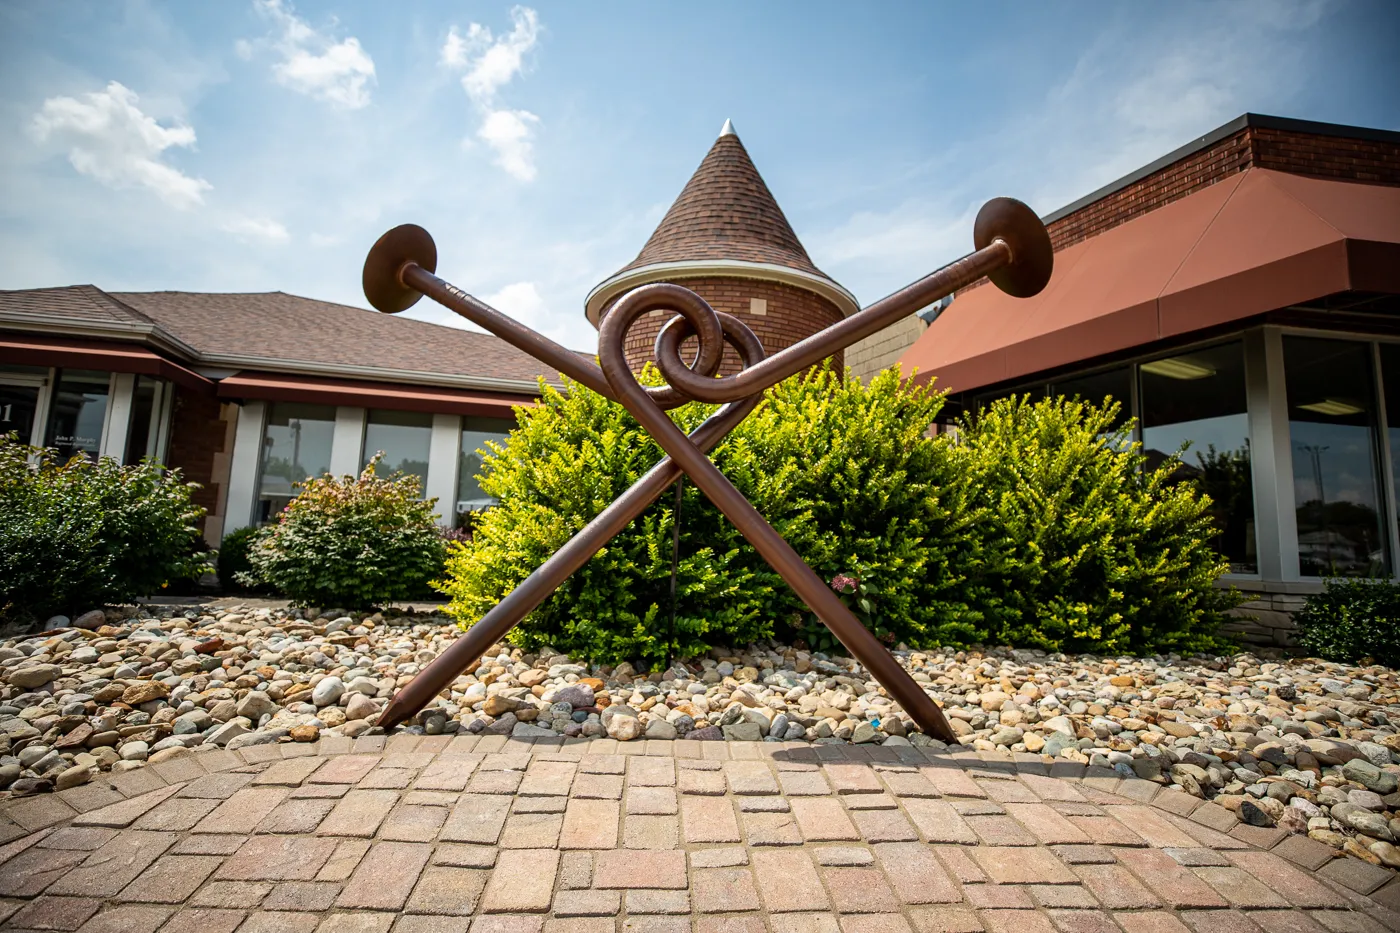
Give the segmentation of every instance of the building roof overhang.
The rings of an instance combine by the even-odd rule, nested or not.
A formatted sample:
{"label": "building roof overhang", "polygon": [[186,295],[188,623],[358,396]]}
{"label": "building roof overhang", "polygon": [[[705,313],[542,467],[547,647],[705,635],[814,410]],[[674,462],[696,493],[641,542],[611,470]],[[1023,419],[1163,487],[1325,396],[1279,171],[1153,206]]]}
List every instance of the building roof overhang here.
{"label": "building roof overhang", "polygon": [[207,394],[213,394],[215,385],[213,381],[143,347],[127,344],[111,343],[93,340],[72,340],[38,334],[0,333],[0,362],[16,364],[87,369],[156,376],[168,379],[183,387]]}
{"label": "building roof overhang", "polygon": [[984,285],[961,294],[900,359],[905,372],[917,369],[916,379],[958,392],[975,389],[1205,331],[1343,291],[1400,292],[1400,188],[1320,179],[1253,168],[1056,253],[1054,274],[1044,291],[1031,299],[1015,299]]}
{"label": "building roof overhang", "polygon": [[294,402],[486,417],[512,418],[514,406],[535,404],[533,397],[520,395],[337,379],[246,372],[221,380],[216,387],[218,396],[226,399]]}

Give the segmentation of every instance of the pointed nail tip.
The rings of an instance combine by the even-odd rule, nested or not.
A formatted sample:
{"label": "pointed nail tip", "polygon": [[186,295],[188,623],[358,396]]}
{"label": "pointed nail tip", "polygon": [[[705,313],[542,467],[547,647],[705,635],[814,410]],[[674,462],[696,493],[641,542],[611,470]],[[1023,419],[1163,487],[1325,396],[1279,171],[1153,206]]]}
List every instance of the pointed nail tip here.
{"label": "pointed nail tip", "polygon": [[721,137],[732,135],[737,137],[737,134],[732,123],[732,120],[726,119],[719,135]]}

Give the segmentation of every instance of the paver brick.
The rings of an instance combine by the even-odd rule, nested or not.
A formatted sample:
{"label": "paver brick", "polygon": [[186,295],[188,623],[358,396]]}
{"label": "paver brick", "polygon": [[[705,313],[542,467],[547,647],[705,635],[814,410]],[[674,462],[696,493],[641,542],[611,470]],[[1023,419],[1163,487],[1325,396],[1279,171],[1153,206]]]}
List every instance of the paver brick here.
{"label": "paver brick", "polygon": [[677,796],[675,790],[669,787],[658,787],[645,786],[641,787],[629,787],[626,796],[626,813],[631,814],[664,815],[676,814],[678,810]]}
{"label": "paver brick", "polygon": [[832,867],[822,869],[821,873],[835,908],[842,913],[886,913],[898,910],[899,902],[881,870],[873,868]]}
{"label": "paver brick", "polygon": [[682,801],[682,836],[687,843],[737,843],[741,838],[733,806],[728,797],[711,797],[685,796]]}
{"label": "paver brick", "polygon": [[279,883],[275,886],[263,901],[261,906],[265,910],[309,911],[326,911],[331,909],[341,888],[339,884],[331,882],[301,881]]}
{"label": "paver brick", "polygon": [[900,810],[865,810],[851,812],[851,817],[862,837],[870,843],[887,842],[917,841],[919,837],[915,828]]}
{"label": "paver brick", "polygon": [[1316,871],[1336,857],[1336,850],[1322,843],[1302,835],[1291,835],[1273,848],[1271,852],[1311,871]]}
{"label": "paver brick", "polygon": [[33,832],[74,817],[78,813],[55,794],[43,794],[22,799],[9,803],[4,812],[7,818],[25,830]]}
{"label": "paver brick", "polygon": [[559,844],[563,815],[554,813],[526,813],[511,815],[506,822],[499,844],[502,848],[528,849],[545,848],[556,848]]}
{"label": "paver brick", "polygon": [[67,894],[91,897],[112,897],[144,871],[176,841],[176,835],[168,833],[129,831],[121,834],[90,854],[82,864],[56,880],[46,891],[51,894]]}
{"label": "paver brick", "polygon": [[752,852],[752,862],[761,898],[769,912],[776,913],[830,909],[830,904],[809,854],[801,849],[768,849]]}
{"label": "paver brick", "polygon": [[1045,845],[1068,844],[1087,844],[1091,842],[1090,837],[1066,818],[1052,808],[1042,803],[1006,803],[1006,812]]}
{"label": "paver brick", "polygon": [[974,884],[987,881],[986,875],[967,853],[972,850],[951,846],[934,846],[933,850],[950,875],[963,884]]}
{"label": "paver brick", "polygon": [[627,769],[627,783],[629,787],[675,787],[677,778],[674,761],[668,757],[642,757],[631,759]]}
{"label": "paver brick", "polygon": [[317,930],[322,921],[320,914],[313,912],[286,912],[256,911],[251,913],[239,929],[239,933],[312,933]]}
{"label": "paver brick", "polygon": [[[1130,828],[1112,816],[1084,816],[1074,815],[1068,817],[1069,821],[1084,832],[1089,837],[1101,845],[1122,846],[1139,846],[1146,845],[1145,840]],[[1192,839],[1185,846],[1196,846],[1196,840]]]}
{"label": "paver brick", "polygon": [[697,770],[693,769],[682,769],[678,774],[678,790],[683,794],[695,794],[711,796],[724,794],[726,789],[726,781],[723,772]]}
{"label": "paver brick", "polygon": [[216,880],[208,883],[191,897],[187,903],[189,907],[220,909],[246,909],[256,907],[270,892],[275,885],[265,882],[221,881]]}
{"label": "paver brick", "polygon": [[571,793],[573,798],[590,798],[616,800],[621,800],[623,785],[623,778],[617,775],[582,773],[576,775],[572,785]]}
{"label": "paver brick", "polygon": [[102,900],[94,898],[42,896],[26,904],[13,914],[8,925],[12,929],[53,930],[76,930],[101,908]]}
{"label": "paver brick", "polygon": [[[404,908],[406,912],[458,916],[468,916],[475,910],[488,879],[488,871],[442,866],[433,866],[423,871]],[[531,879],[520,879],[523,884],[533,883]]]}
{"label": "paver brick", "polygon": [[135,821],[133,828],[140,830],[163,831],[186,831],[197,825],[220,804],[220,800],[208,799],[190,799],[177,797],[160,803]]}
{"label": "paver brick", "polygon": [[216,874],[218,879],[240,881],[271,881],[312,880],[336,849],[336,840],[316,837],[259,835],[251,837],[241,848],[220,867]]}
{"label": "paver brick", "polygon": [[402,842],[376,842],[363,858],[336,900],[337,907],[353,909],[382,910],[400,910],[404,906],[431,854],[431,845]]}
{"label": "paver brick", "polygon": [[499,838],[511,805],[511,797],[499,795],[468,795],[461,796],[439,833],[439,840],[446,842],[464,842],[482,844],[495,844]]}
{"label": "paver brick", "polygon": [[960,768],[947,764],[920,767],[921,771],[940,793],[946,796],[981,798],[986,796],[986,792]]}
{"label": "paver brick", "polygon": [[[961,907],[932,907],[910,910],[909,916],[917,933],[983,933],[983,926],[975,911]],[[1112,933],[1120,933],[1115,929]]]}
{"label": "paver brick", "polygon": [[687,887],[685,853],[680,851],[653,851],[613,850],[596,855],[593,886],[600,889],[683,889]]}
{"label": "paver brick", "polygon": [[1073,884],[1076,880],[1076,875],[1047,849],[1039,848],[1022,848],[998,846],[983,846],[969,850],[972,856],[992,881],[1001,884]]}
{"label": "paver brick", "polygon": [[1036,838],[1009,816],[981,815],[966,817],[967,823],[978,836],[982,843],[989,846],[1035,846],[1037,842]]}
{"label": "paver brick", "polygon": [[1158,911],[1137,913],[1120,913],[1115,917],[1126,933],[1190,933],[1189,929],[1179,920],[1169,913]]}
{"label": "paver brick", "polygon": [[1263,852],[1255,850],[1241,850],[1228,853],[1229,860],[1242,870],[1258,879],[1264,880],[1271,889],[1280,893],[1296,907],[1311,908],[1347,908],[1351,906],[1347,899],[1326,885],[1321,883],[1310,873],[1301,870],[1272,852]]}
{"label": "paver brick", "polygon": [[67,849],[78,851],[92,851],[109,841],[117,835],[117,831],[99,827],[84,827],[68,826],[56,830],[41,838],[35,840],[35,844],[44,848]]}
{"label": "paver brick", "polygon": [[689,914],[691,909],[689,892],[685,890],[631,890],[625,894],[625,907],[630,917],[645,915],[676,915]]}
{"label": "paver brick", "polygon": [[162,906],[132,905],[122,905],[105,910],[90,919],[79,928],[78,933],[132,933],[136,931],[157,930],[173,912],[173,908]]}
{"label": "paver brick", "polygon": [[[565,812],[558,846],[564,849],[607,849],[617,846],[620,805],[617,801],[572,798],[568,803]],[[482,839],[473,841],[494,842],[494,837],[489,840]]]}
{"label": "paver brick", "polygon": [[745,837],[750,846],[794,846],[802,844],[803,838],[796,822],[790,813],[778,812],[763,812],[751,813],[745,812],[740,815]]}
{"label": "paver brick", "polygon": [[738,795],[773,795],[779,792],[778,784],[773,772],[765,761],[728,761],[723,763],[723,773],[731,793]]}
{"label": "paver brick", "polygon": [[1228,900],[1231,906],[1246,908],[1265,908],[1289,906],[1287,901],[1253,876],[1238,868],[1232,867],[1207,867],[1194,870],[1197,875]]}
{"label": "paver brick", "polygon": [[790,797],[797,796],[817,796],[831,793],[831,788],[820,770],[795,772],[791,771],[778,771],[778,779],[782,789],[782,793]]}
{"label": "paver brick", "polygon": [[252,833],[257,825],[282,802],[289,792],[286,787],[246,787],[236,791],[194,827],[194,832],[209,833]]}
{"label": "paver brick", "polygon": [[316,875],[317,881],[344,881],[348,879],[370,847],[370,841],[359,839],[342,839],[337,841],[335,848]]}
{"label": "paver brick", "polygon": [[679,843],[679,819],[675,816],[642,816],[631,815],[624,817],[622,846],[631,849],[675,849]]}
{"label": "paver brick", "polygon": [[243,910],[230,909],[186,908],[176,913],[161,929],[159,933],[233,933],[243,921],[246,915]]}
{"label": "paver brick", "polygon": [[864,794],[881,793],[884,789],[879,777],[873,769],[866,765],[853,762],[830,762],[822,766],[831,784],[838,794]]}
{"label": "paver brick", "polygon": [[1223,898],[1194,874],[1166,853],[1157,849],[1119,849],[1117,858],[1154,892],[1164,905],[1175,908],[1224,908],[1229,906]]}
{"label": "paver brick", "polygon": [[[319,757],[287,759],[273,763],[271,767],[254,778],[253,783],[261,785],[273,784],[297,786],[301,784],[330,759]],[[195,784],[202,783],[196,780]]]}
{"label": "paver brick", "polygon": [[531,763],[519,788],[519,793],[523,796],[563,796],[567,795],[575,776],[577,766],[574,762],[562,761],[537,760]]}
{"label": "paver brick", "polygon": [[477,762],[475,758],[461,757],[440,758],[428,766],[419,776],[415,785],[420,790],[462,791],[466,788]]}
{"label": "paver brick", "polygon": [[621,912],[621,893],[613,890],[567,890],[558,892],[554,899],[553,912],[555,917],[565,918],[582,917],[615,917]]}
{"label": "paver brick", "polygon": [[294,799],[290,798],[283,801],[260,822],[256,828],[256,832],[265,833],[294,834],[314,832],[336,805],[335,799]]}
{"label": "paver brick", "polygon": [[696,870],[692,875],[690,888],[694,910],[701,913],[722,913],[761,909],[758,894],[750,870],[742,867],[726,867]]}
{"label": "paver brick", "polygon": [[1320,875],[1361,894],[1369,894],[1393,878],[1393,873],[1389,871],[1354,858],[1336,858],[1319,870]]}
{"label": "paver brick", "polygon": [[[143,815],[180,790],[183,785],[174,785],[159,788],[111,805],[76,816],[73,821],[74,826],[96,826],[118,828],[129,826]],[[122,777],[135,772],[126,772]]]}
{"label": "paver brick", "polygon": [[931,843],[948,843],[974,845],[978,843],[978,837],[950,802],[945,801],[922,799],[912,799],[905,802],[905,809],[925,840]]}
{"label": "paver brick", "polygon": [[826,841],[857,841],[862,837],[847,815],[839,799],[832,797],[793,798],[790,805],[791,810],[804,839],[809,842]]}
{"label": "paver brick", "polygon": [[1074,866],[1073,871],[1085,886],[1104,907],[1119,910],[1159,907],[1158,899],[1120,865],[1087,864]]}
{"label": "paver brick", "polygon": [[223,861],[222,856],[165,855],[137,877],[121,891],[116,899],[126,901],[178,904],[189,898],[219,866]]}

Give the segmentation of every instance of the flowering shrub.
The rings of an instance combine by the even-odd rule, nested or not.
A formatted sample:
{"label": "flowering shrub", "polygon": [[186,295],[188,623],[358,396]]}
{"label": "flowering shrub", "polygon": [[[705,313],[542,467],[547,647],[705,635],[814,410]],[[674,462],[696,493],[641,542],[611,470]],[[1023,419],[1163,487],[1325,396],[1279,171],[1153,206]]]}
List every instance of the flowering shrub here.
{"label": "flowering shrub", "polygon": [[11,435],[0,435],[0,621],[22,622],[41,621],[57,612],[70,614],[151,595],[178,581],[196,578],[210,569],[197,525],[204,512],[190,500],[195,484],[183,483],[178,470],[168,470],[152,460],[124,467],[108,457],[95,462],[81,455],[61,463],[50,450],[28,447]]}
{"label": "flowering shrub", "polygon": [[422,500],[420,480],[411,474],[380,478],[375,473],[382,454],[376,456],[358,477],[325,475],[296,485],[300,491],[274,523],[259,531],[248,550],[252,570],[238,576],[245,585],[267,584],[298,604],[359,609],[386,602],[422,597],[430,581],[442,571],[447,546],[435,525],[434,500]]}

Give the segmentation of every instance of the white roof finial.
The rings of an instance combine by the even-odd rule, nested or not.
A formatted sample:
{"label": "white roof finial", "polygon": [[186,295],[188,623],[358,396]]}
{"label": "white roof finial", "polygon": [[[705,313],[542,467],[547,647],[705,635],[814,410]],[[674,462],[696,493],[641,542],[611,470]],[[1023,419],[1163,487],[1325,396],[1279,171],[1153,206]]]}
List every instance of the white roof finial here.
{"label": "white roof finial", "polygon": [[719,135],[721,137],[729,135],[737,135],[731,120],[727,118]]}

